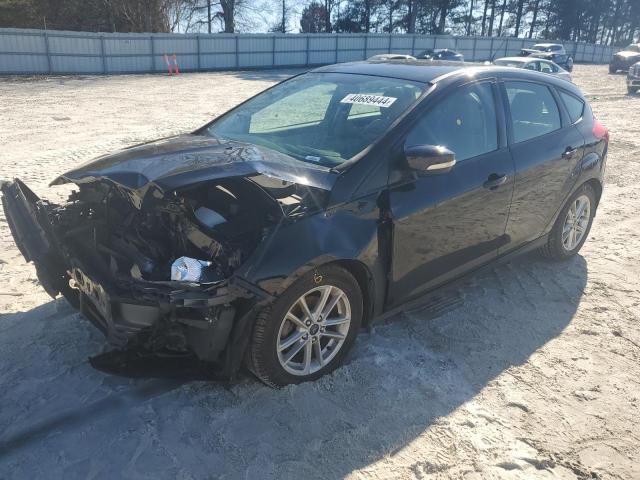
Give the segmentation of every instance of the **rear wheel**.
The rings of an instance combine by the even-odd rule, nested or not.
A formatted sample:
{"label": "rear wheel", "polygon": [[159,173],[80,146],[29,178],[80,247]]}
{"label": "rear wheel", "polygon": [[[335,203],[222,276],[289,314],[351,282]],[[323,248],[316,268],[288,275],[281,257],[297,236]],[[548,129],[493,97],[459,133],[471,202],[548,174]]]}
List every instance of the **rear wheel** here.
{"label": "rear wheel", "polygon": [[596,210],[597,202],[595,193],[591,185],[585,184],[576,191],[566,203],[556,221],[552,230],[549,235],[547,243],[542,249],[542,254],[547,257],[556,260],[568,259],[578,253],[588,236]]}
{"label": "rear wheel", "polygon": [[632,95],[638,92],[638,87],[633,87],[629,86],[627,87],[628,91],[628,94]]}
{"label": "rear wheel", "polygon": [[264,383],[276,387],[317,379],[338,367],[354,342],[361,325],[363,308],[362,294],[354,277],[347,270],[331,264],[311,272],[294,283],[275,301],[271,308],[260,313],[256,321],[247,358],[247,367]]}
{"label": "rear wheel", "polygon": [[610,74],[614,74],[618,71],[617,70],[614,65],[609,65],[609,72]]}

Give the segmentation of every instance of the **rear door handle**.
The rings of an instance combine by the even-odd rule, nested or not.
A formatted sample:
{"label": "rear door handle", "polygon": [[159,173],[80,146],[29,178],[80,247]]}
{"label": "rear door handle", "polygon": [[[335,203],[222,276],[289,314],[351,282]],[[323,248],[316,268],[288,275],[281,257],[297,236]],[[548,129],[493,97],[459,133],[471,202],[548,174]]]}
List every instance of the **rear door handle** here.
{"label": "rear door handle", "polygon": [[494,190],[505,183],[508,179],[508,175],[501,175],[492,173],[488,178],[483,184],[484,189]]}
{"label": "rear door handle", "polygon": [[571,147],[567,147],[563,153],[562,156],[563,158],[568,159],[572,158],[576,153],[578,149],[576,148]]}

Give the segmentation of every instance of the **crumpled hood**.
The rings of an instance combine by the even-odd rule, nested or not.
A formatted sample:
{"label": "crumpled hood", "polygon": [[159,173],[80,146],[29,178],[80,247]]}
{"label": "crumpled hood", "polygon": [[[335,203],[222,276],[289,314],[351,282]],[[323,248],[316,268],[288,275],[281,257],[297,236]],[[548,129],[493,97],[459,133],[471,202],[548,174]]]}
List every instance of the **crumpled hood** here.
{"label": "crumpled hood", "polygon": [[141,201],[152,186],[164,193],[206,181],[230,177],[244,177],[258,175],[263,175],[294,183],[330,190],[338,175],[328,168],[300,161],[289,156],[260,146],[232,141],[220,141],[211,137],[193,134],[185,134],[131,147],[118,152],[100,157],[62,175],[54,180],[50,185],[57,185],[72,182],[78,184],[89,183],[97,181],[109,181],[132,192]]}

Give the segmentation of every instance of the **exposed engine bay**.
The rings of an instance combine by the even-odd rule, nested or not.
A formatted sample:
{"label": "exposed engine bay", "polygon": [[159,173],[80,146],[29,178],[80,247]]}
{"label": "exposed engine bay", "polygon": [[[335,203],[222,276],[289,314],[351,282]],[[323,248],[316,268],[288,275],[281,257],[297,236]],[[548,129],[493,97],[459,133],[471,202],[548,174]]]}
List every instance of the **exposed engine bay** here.
{"label": "exposed engine bay", "polygon": [[184,257],[203,260],[210,263],[198,284],[213,284],[229,277],[248,257],[259,242],[265,239],[270,228],[280,222],[295,218],[309,210],[308,188],[300,195],[298,185],[279,180],[257,179],[264,185],[260,186],[245,178],[229,178],[207,183],[167,195],[151,194],[141,208],[136,208],[126,192],[107,182],[84,184],[70,196],[68,203],[48,208],[54,237],[68,256],[77,256],[115,279],[131,279],[158,282],[171,281],[171,265],[178,259]]}
{"label": "exposed engine bay", "polygon": [[[226,347],[233,328],[264,292],[233,274],[250,256],[260,242],[266,241],[275,229],[319,209],[324,198],[322,191],[266,176],[256,175],[249,177],[233,177],[198,183],[167,194],[151,188],[142,202],[129,190],[109,181],[98,181],[80,184],[64,204],[58,205],[40,199],[20,180],[2,185],[3,201],[9,225],[25,258],[34,262],[41,284],[53,298],[59,293],[105,333],[112,344],[122,346],[140,346],[148,351],[193,353],[201,360],[216,361]],[[176,262],[186,260],[201,262],[204,267],[198,280],[180,281],[172,276]],[[226,361],[225,368],[233,368],[233,362]]]}
{"label": "exposed engine bay", "polygon": [[0,183],[2,201],[8,225],[25,260],[34,263],[40,284],[53,299],[61,294],[105,335],[112,345],[180,355],[193,355],[206,362],[219,362],[229,374],[238,370],[251,318],[275,297],[248,279],[246,272],[261,266],[277,235],[325,208],[335,175],[327,168],[304,164],[278,153],[248,145],[228,144],[196,135],[183,135],[133,147],[95,160],[57,177],[51,185],[74,183],[76,188],[62,205],[42,200],[20,180]]}

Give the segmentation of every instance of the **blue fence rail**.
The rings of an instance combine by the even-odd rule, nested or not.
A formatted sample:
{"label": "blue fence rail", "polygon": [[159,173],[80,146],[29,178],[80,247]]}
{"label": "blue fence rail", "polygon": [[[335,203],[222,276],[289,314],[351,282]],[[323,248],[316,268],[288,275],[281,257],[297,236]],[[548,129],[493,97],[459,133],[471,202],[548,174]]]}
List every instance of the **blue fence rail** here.
{"label": "blue fence rail", "polygon": [[[441,35],[373,34],[146,34],[98,33],[19,29],[0,29],[0,74],[97,74],[142,73],[166,71],[163,54],[176,54],[181,71],[200,71],[303,66],[310,66],[366,59],[372,55],[388,53],[416,54],[428,48],[452,48],[461,52],[468,61],[482,61],[505,56],[517,55],[521,49],[531,47],[535,40],[504,37],[458,37]],[[606,63],[615,51],[614,47],[576,42],[564,42],[565,47],[576,62]]]}

